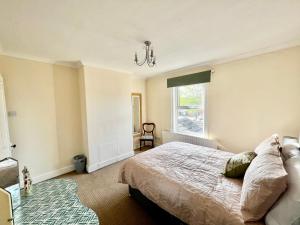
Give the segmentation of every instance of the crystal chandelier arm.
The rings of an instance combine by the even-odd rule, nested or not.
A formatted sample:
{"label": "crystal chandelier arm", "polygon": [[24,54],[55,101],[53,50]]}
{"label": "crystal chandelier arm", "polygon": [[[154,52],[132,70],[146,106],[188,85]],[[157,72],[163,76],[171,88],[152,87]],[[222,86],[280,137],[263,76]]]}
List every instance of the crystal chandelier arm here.
{"label": "crystal chandelier arm", "polygon": [[153,67],[155,64],[155,56],[153,54],[153,50],[151,50],[150,56],[148,51],[148,55],[147,64],[150,66],[148,67]]}
{"label": "crystal chandelier arm", "polygon": [[155,64],[154,61],[155,59],[153,49],[150,50],[150,48],[148,48],[148,52],[147,63],[150,67],[150,65],[154,66],[151,64]]}
{"label": "crystal chandelier arm", "polygon": [[155,60],[151,61],[153,62],[147,62],[148,66],[151,67],[155,66],[156,64]]}
{"label": "crystal chandelier arm", "polygon": [[153,58],[154,56],[154,52],[152,48],[150,52],[150,57]]}
{"label": "crystal chandelier arm", "polygon": [[142,66],[146,61],[147,59],[147,50],[146,48],[144,60],[142,62],[138,62],[137,53],[135,53],[135,62],[138,66]]}

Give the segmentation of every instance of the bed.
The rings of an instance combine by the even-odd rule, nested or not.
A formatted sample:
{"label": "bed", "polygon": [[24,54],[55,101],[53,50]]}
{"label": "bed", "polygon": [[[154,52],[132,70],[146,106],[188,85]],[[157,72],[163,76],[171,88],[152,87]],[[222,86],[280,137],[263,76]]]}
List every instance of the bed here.
{"label": "bed", "polygon": [[[120,171],[119,182],[129,185],[131,192],[137,190],[146,198],[176,218],[184,223],[192,225],[239,225],[244,224],[240,210],[240,197],[242,185],[242,180],[225,178],[222,174],[226,161],[234,154],[210,148],[179,142],[171,142],[137,155],[131,158],[124,163]],[[263,221],[246,224],[260,225],[264,224]]]}

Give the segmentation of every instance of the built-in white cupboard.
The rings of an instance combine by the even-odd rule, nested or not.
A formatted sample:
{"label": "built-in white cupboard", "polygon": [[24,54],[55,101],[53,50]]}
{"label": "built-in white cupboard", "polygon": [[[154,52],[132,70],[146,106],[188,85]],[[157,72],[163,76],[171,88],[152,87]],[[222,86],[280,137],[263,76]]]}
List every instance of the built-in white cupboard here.
{"label": "built-in white cupboard", "polygon": [[7,113],[6,106],[5,98],[4,83],[4,82],[2,77],[0,73],[0,160],[6,157],[7,157],[11,156],[10,145],[10,141],[8,125]]}

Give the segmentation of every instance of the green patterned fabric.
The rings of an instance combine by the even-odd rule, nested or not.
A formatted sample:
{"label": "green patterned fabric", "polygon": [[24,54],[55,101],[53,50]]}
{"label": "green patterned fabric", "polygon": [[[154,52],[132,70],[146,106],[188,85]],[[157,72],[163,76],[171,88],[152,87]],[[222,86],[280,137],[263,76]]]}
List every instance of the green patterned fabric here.
{"label": "green patterned fabric", "polygon": [[299,218],[295,220],[292,224],[293,225],[300,225],[300,216]]}
{"label": "green patterned fabric", "polygon": [[237,154],[233,156],[228,160],[226,165],[225,167],[225,171],[223,175],[224,175],[227,177],[234,178],[238,178],[243,177],[246,171],[252,160],[256,157],[256,153],[254,152],[242,152],[244,153]]}
{"label": "green patterned fabric", "polygon": [[211,78],[211,71],[209,70],[210,71],[205,71],[187,75],[177,77],[169,78],[167,80],[167,88],[174,87],[189,85],[202,83],[206,83],[210,82]]}
{"label": "green patterned fabric", "polygon": [[24,225],[28,224],[41,225],[59,225],[57,224],[65,225],[69,224],[76,225],[98,225],[99,223],[98,218],[94,211],[82,205],[76,194],[77,188],[77,184],[73,180],[65,179],[53,179],[33,185],[32,194],[31,196],[23,197],[21,199],[21,204],[14,212],[14,219],[15,225]]}

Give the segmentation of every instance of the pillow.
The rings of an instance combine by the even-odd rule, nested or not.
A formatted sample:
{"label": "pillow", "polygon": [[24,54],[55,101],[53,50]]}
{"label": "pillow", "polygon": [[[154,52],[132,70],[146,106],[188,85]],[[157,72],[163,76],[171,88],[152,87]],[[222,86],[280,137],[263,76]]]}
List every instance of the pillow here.
{"label": "pillow", "polygon": [[242,152],[244,153],[237,154],[231,157],[227,162],[225,168],[225,173],[224,171],[223,175],[230,178],[236,178],[243,177],[246,171],[252,160],[256,157],[256,153],[254,152]]}
{"label": "pillow", "polygon": [[[278,149],[280,145],[279,138],[278,134],[273,134],[273,135],[269,137],[264,140],[255,148],[254,152],[258,155],[266,153],[269,153],[278,154]],[[277,148],[272,148],[273,146],[277,146]]]}
{"label": "pillow", "polygon": [[270,211],[266,216],[265,221],[266,225],[280,225],[291,224],[295,225],[300,224],[300,157],[297,156],[293,158],[289,158],[285,163],[288,174],[288,190],[283,194]]}
{"label": "pillow", "polygon": [[262,219],[267,212],[276,201],[280,195],[284,192],[287,186],[287,173],[284,168],[282,160],[280,156],[271,154],[262,154],[256,156],[248,168],[245,174],[241,194],[241,200],[240,198],[242,216],[245,222],[256,221]]}

